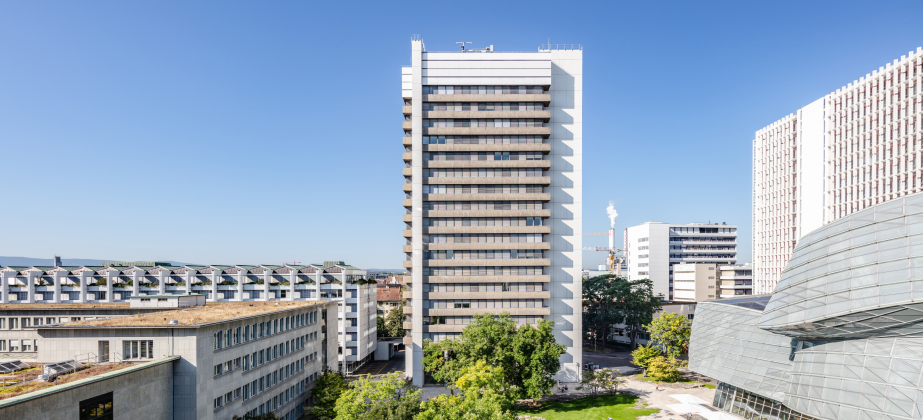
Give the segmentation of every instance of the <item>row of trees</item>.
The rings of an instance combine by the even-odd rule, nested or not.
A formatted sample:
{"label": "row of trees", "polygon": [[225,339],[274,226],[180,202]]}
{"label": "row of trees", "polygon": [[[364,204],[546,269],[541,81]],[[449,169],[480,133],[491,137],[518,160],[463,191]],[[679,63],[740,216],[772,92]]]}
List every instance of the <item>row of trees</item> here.
{"label": "row of trees", "polygon": [[[306,410],[307,416],[321,420],[436,420],[466,420],[471,419],[512,420],[511,407],[518,398],[538,398],[550,392],[555,383],[554,376],[560,368],[560,356],[564,354],[564,346],[556,343],[552,333],[553,322],[541,321],[536,325],[519,325],[507,313],[498,316],[486,314],[476,316],[458,338],[442,340],[438,342],[424,341],[424,369],[432,378],[449,386],[451,393],[420,403],[421,390],[410,383],[399,373],[390,374],[374,381],[368,376],[348,384],[340,373],[327,371],[319,377],[311,393],[315,401],[314,405]],[[612,387],[612,382],[600,377],[583,385],[593,389],[607,389]]]}

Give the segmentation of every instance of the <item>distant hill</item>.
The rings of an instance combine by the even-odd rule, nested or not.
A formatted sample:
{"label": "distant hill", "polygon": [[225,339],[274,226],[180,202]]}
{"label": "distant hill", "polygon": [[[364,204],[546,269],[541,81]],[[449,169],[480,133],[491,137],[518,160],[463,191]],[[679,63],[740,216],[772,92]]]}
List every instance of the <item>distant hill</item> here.
{"label": "distant hill", "polygon": [[[9,257],[9,256],[0,256],[0,266],[52,266],[54,261],[50,258]],[[65,266],[97,266],[104,262],[119,261],[117,260],[66,258],[62,257],[62,264]],[[186,263],[171,261],[162,261],[175,265],[185,265]]]}
{"label": "distant hill", "polygon": [[402,268],[398,269],[386,269],[370,268],[366,270],[366,271],[370,273],[405,273],[406,269]]}

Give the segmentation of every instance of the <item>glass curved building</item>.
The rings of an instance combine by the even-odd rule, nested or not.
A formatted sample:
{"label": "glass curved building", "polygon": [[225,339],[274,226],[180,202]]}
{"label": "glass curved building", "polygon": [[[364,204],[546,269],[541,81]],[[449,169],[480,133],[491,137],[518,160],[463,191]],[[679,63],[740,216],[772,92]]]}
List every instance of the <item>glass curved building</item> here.
{"label": "glass curved building", "polygon": [[714,406],[746,418],[769,419],[923,419],[923,269],[923,194],[915,194],[866,209],[813,231],[799,241],[774,293],[699,303],[690,344],[690,369],[719,380]]}

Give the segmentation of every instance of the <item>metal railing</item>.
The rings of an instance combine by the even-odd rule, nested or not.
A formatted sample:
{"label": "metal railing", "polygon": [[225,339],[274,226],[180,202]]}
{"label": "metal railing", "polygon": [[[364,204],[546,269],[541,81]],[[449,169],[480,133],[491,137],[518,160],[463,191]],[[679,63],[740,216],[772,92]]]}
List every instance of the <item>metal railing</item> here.
{"label": "metal railing", "polygon": [[582,50],[582,44],[541,44],[538,49],[540,50]]}

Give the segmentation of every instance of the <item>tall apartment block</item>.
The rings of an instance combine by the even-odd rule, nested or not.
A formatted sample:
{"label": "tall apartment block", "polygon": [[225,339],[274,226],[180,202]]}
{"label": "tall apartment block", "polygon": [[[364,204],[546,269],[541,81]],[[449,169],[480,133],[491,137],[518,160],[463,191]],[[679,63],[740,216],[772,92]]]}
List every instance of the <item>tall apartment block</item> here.
{"label": "tall apartment block", "polygon": [[[737,230],[736,225],[698,223],[684,224],[671,224],[660,222],[647,222],[626,229],[624,237],[624,253],[627,258],[628,277],[630,280],[649,279],[653,282],[654,295],[662,295],[664,300],[695,300],[695,289],[683,283],[682,292],[675,289],[674,266],[678,264],[735,264],[737,256],[736,248]],[[682,281],[689,281],[684,276]]]}
{"label": "tall apartment block", "polygon": [[540,319],[554,320],[555,339],[566,347],[559,379],[576,380],[582,362],[581,321],[582,151],[582,51],[579,46],[546,46],[535,52],[495,52],[492,48],[451,52],[427,52],[421,39],[413,38],[411,66],[402,67],[404,190],[407,285],[405,314],[407,373],[416,385],[423,384],[422,342],[459,335],[475,314],[509,313],[518,323],[533,324]]}
{"label": "tall apartment block", "polygon": [[781,119],[757,132],[753,141],[753,251],[755,294],[769,293],[774,290],[798,240],[806,234],[826,224],[868,207],[923,190],[923,172],[920,167],[921,139],[921,77],[923,73],[923,50],[918,48]]}

